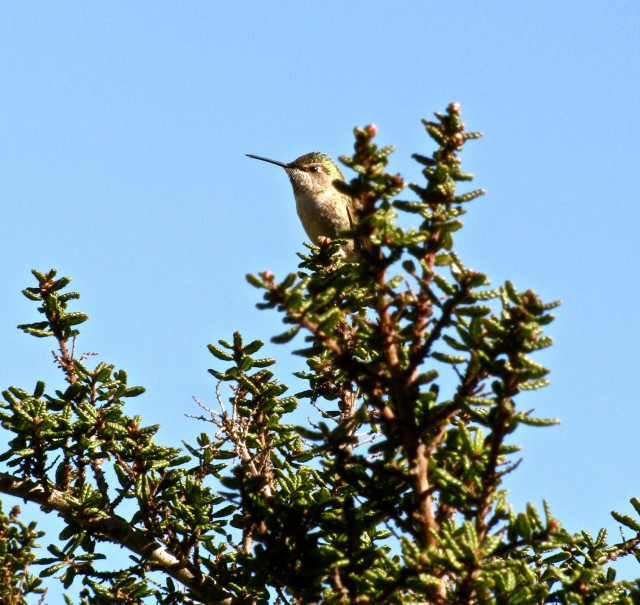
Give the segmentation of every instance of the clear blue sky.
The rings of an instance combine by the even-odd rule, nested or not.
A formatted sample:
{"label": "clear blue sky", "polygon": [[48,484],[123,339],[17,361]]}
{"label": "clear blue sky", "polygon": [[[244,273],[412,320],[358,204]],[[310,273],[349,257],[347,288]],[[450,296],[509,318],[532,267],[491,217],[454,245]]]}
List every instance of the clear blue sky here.
{"label": "clear blue sky", "polygon": [[[76,308],[91,315],[77,347],[128,370],[131,381],[149,389],[129,410],[163,426],[161,437],[175,445],[206,428],[183,416],[197,411],[191,396],[212,404],[214,383],[206,371],[214,363],[205,345],[240,329],[247,338],[267,338],[281,327],[279,316],[254,309],[261,295],[245,282],[244,274],[268,269],[281,276],[295,269],[304,234],[296,216],[289,184],[281,170],[245,158],[247,152],[288,161],[313,149],[337,156],[352,151],[352,126],[377,123],[380,143],[397,145],[390,168],[416,180],[420,171],[409,155],[433,151],[419,120],[459,100],[467,127],[485,132],[485,139],[468,145],[462,161],[489,195],[472,205],[459,239],[462,259],[498,284],[510,277],[520,289],[533,288],[548,300],[565,300],[550,331],[558,344],[537,359],[552,368],[552,386],[522,402],[542,416],[560,417],[561,427],[522,432],[524,463],[508,480],[515,507],[546,497],[560,520],[571,530],[607,528],[619,535],[608,511],[630,512],[629,497],[640,496],[638,363],[640,270],[638,263],[640,131],[640,4],[636,1],[557,0],[504,2],[305,2],[3,3],[0,7],[0,296],[1,388],[13,384],[30,389],[39,378],[59,386],[49,352],[53,343],[24,336],[14,326],[35,319],[35,308],[19,291],[33,282],[29,270],[56,267],[83,296]],[[302,364],[283,347],[269,345],[267,351],[279,358],[282,381]],[[640,575],[636,566],[625,566],[625,575]]]}

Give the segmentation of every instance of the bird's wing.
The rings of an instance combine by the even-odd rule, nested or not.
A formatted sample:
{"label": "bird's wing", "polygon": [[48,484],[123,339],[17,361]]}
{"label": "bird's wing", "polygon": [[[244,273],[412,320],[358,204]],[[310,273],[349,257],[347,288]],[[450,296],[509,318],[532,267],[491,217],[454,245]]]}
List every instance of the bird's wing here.
{"label": "bird's wing", "polygon": [[[350,228],[353,232],[356,227],[358,221],[358,217],[356,209],[356,202],[352,197],[347,203],[347,211],[350,224]],[[356,251],[360,250],[363,246],[362,240],[358,237],[354,237],[354,245]]]}

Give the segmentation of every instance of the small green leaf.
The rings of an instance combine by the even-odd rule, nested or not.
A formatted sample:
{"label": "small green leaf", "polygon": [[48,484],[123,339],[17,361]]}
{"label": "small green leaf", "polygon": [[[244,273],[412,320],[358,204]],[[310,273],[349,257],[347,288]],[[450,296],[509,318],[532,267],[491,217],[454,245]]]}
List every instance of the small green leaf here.
{"label": "small green leaf", "polygon": [[629,528],[637,532],[640,532],[640,521],[637,520],[627,515],[623,515],[615,511],[611,511],[611,514],[615,520]]}
{"label": "small green leaf", "polygon": [[292,340],[296,336],[300,329],[299,325],[294,327],[278,335],[272,337],[271,341],[278,344],[284,344]]}
{"label": "small green leaf", "polygon": [[134,387],[127,388],[124,394],[124,397],[131,398],[136,397],[142,394],[146,391],[145,387],[141,386],[132,386]]}
{"label": "small green leaf", "polygon": [[39,399],[44,393],[46,386],[44,382],[42,381],[38,381],[34,390],[33,397],[37,399]]}
{"label": "small green leaf", "polygon": [[238,505],[229,505],[221,509],[217,510],[212,514],[212,518],[219,518],[226,517],[233,513],[238,509]]}
{"label": "small green leaf", "polygon": [[262,347],[264,343],[260,340],[256,340],[244,346],[243,351],[245,355],[252,355],[258,351]]}
{"label": "small green leaf", "polygon": [[40,291],[39,288],[27,288],[23,290],[22,289],[22,294],[27,298],[33,301],[39,302],[41,299]]}
{"label": "small green leaf", "polygon": [[88,320],[89,318],[87,314],[79,312],[73,312],[71,313],[66,313],[63,317],[66,324],[70,326],[73,325],[78,325]]}
{"label": "small green leaf", "polygon": [[215,357],[222,361],[233,361],[233,355],[221,350],[221,349],[212,344],[208,344],[207,347],[210,353]]}
{"label": "small green leaf", "polygon": [[62,277],[54,282],[53,286],[51,287],[51,291],[57,291],[62,289],[68,285],[71,281],[71,277]]}

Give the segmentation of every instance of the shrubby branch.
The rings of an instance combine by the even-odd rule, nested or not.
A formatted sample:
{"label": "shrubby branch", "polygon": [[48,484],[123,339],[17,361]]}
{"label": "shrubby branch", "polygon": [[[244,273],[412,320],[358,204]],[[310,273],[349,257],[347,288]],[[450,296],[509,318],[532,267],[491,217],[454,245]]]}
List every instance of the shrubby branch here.
{"label": "shrubby branch", "polygon": [[[279,279],[267,270],[247,278],[264,296],[258,308],[279,313],[286,329],[273,342],[298,341],[305,389],[294,397],[276,374],[274,359],[259,357],[262,341],[247,341],[239,334],[211,345],[216,406],[199,402],[204,431],[182,451],[156,442],[157,427],[127,413],[127,400],[145,391],[129,384],[126,371],[101,361],[89,366],[91,355],[76,356],[76,344],[87,315],[67,308],[80,297],[54,272],[33,272],[37,282],[22,293],[37,304],[42,320],[20,326],[27,334],[56,341],[54,357],[64,379],[64,388],[50,390],[40,381],[32,390],[11,386],[3,392],[0,420],[8,444],[0,456],[0,492],[61,516],[65,527],[57,541],[47,536],[47,555],[36,560],[36,526],[21,523],[17,509],[0,518],[0,556],[4,558],[0,603],[45,602],[43,578],[54,576],[67,588],[79,584],[81,604],[132,603],[190,604],[424,603],[442,605],[640,602],[638,582],[617,581],[610,563],[625,555],[638,556],[640,501],[631,499],[635,515],[613,514],[633,535],[610,544],[605,532],[569,534],[544,502],[542,514],[532,503],[519,513],[508,502],[503,478],[518,467],[513,436],[522,424],[543,427],[556,423],[520,408],[520,394],[546,387],[548,370],[533,358],[553,343],[546,331],[558,302],[545,303],[530,289],[519,291],[510,281],[493,288],[487,276],[466,266],[455,250],[455,236],[482,189],[458,190],[474,178],[461,169],[460,153],[479,133],[467,132],[456,103],[422,123],[437,149],[430,155],[416,154],[425,182],[407,185],[401,176],[387,171],[393,147],[376,145],[377,127],[355,128],[354,154],[340,159],[354,176],[334,186],[353,199],[358,218],[350,236],[359,243],[359,262],[344,262],[341,240],[317,239],[300,258],[299,270]],[[105,556],[107,542],[130,551],[128,566],[117,569]],[[302,403],[313,416],[306,426],[295,426],[291,414]],[[399,213],[414,222],[407,229],[397,225]]]}

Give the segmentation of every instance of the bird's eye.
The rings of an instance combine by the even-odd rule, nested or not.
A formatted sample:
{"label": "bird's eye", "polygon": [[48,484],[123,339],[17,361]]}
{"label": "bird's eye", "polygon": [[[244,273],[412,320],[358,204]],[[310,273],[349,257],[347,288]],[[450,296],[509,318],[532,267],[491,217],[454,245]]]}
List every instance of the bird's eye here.
{"label": "bird's eye", "polygon": [[309,166],[309,172],[316,173],[320,172],[320,168],[319,166],[311,165],[313,166]]}

